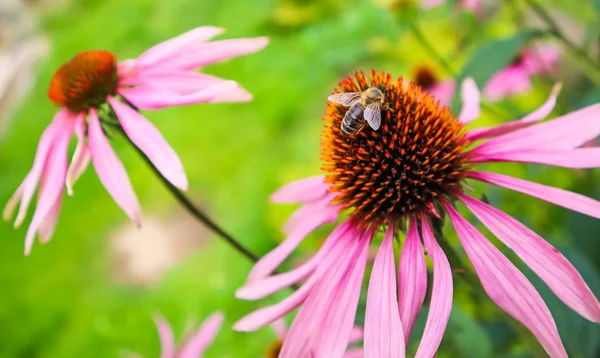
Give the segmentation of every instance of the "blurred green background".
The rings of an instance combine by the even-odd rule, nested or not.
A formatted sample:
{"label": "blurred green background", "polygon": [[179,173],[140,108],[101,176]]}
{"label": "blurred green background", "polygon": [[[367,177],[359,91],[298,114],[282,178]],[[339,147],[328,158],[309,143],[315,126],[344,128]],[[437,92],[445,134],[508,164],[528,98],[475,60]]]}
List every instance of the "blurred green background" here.
{"label": "blurred green background", "polygon": [[[39,10],[41,21],[35,32],[50,38],[50,54],[39,62],[39,76],[31,91],[11,118],[9,128],[0,141],[0,203],[5,203],[29,170],[40,134],[56,111],[45,95],[53,71],[78,52],[91,49],[111,49],[121,59],[134,57],[154,44],[203,24],[226,27],[224,38],[270,35],[272,44],[259,53],[205,68],[205,72],[238,81],[256,97],[251,103],[199,105],[144,113],[153,121],[181,157],[190,180],[189,194],[226,228],[256,253],[264,254],[282,239],[281,226],[294,207],[269,204],[268,195],[286,182],[319,173],[319,135],[325,98],[340,80],[356,70],[380,69],[409,78],[418,65],[432,66],[440,78],[449,77],[414,34],[415,25],[459,74],[483,44],[491,42],[492,49],[474,64],[484,78],[499,68],[490,68],[489,59],[498,56],[513,57],[525,42],[503,48],[493,40],[517,36],[527,30],[528,18],[524,1],[505,1],[487,10],[485,20],[457,10],[452,2],[428,12],[402,6],[411,1],[285,0],[237,1],[155,0],[85,0],[47,4]],[[124,357],[135,351],[146,357],[158,357],[159,343],[151,315],[164,313],[179,337],[192,320],[197,324],[217,309],[226,313],[226,322],[205,357],[262,357],[275,336],[269,327],[250,334],[235,333],[228,327],[243,315],[274,300],[254,303],[235,300],[233,292],[243,284],[251,263],[191,219],[167,193],[156,178],[125,142],[117,138],[112,144],[127,169],[142,206],[147,225],[137,233],[101,185],[91,167],[75,187],[75,197],[66,197],[55,236],[48,245],[35,244],[31,257],[23,257],[23,242],[27,225],[15,231],[10,223],[0,224],[0,357]],[[460,273],[456,273],[454,311],[438,357],[544,357],[540,347],[520,325],[505,315],[485,297],[477,297]],[[596,295],[600,295],[600,222],[516,193],[474,184],[493,204],[526,223],[558,247],[581,272]],[[552,295],[547,288],[525,269],[548,303],[571,357],[600,357],[600,329],[572,312]],[[491,169],[600,198],[599,171],[572,171],[520,165],[503,165]],[[600,99],[600,93],[579,68],[574,58],[564,55],[558,76],[566,83],[555,114],[563,113]],[[515,119],[542,104],[555,80],[541,77],[534,80],[534,91],[492,105],[475,125],[485,125]],[[547,1],[570,22],[584,26],[598,38],[598,16],[591,1]],[[303,248],[308,254],[328,232],[328,227],[312,235]],[[409,350],[414,353],[424,322],[424,313],[420,318]],[[462,252],[449,229],[448,238]],[[522,264],[505,250],[515,263]]]}

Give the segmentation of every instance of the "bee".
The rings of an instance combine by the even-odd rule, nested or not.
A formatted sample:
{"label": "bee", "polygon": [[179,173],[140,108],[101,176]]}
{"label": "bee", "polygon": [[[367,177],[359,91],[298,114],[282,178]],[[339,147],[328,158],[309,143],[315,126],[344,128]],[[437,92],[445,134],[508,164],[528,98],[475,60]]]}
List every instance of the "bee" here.
{"label": "bee", "polygon": [[347,92],[334,94],[328,97],[329,101],[340,104],[346,107],[350,107],[347,111],[341,124],[342,133],[347,137],[356,134],[368,123],[372,129],[377,130],[381,124],[381,113],[388,91],[385,87],[377,85],[362,92]]}

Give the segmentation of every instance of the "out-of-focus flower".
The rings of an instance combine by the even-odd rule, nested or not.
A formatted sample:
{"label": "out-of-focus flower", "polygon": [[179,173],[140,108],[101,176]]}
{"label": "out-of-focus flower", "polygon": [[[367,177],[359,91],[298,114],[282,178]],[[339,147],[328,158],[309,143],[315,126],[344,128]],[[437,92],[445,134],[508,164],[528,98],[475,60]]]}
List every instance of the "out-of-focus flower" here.
{"label": "out-of-focus flower", "polygon": [[560,49],[554,45],[546,44],[525,49],[519,55],[509,66],[494,74],[486,84],[483,92],[486,99],[490,101],[497,101],[509,96],[529,92],[531,89],[531,77],[537,75],[552,73],[560,56]]}
{"label": "out-of-focus flower", "polygon": [[[276,358],[280,357],[281,349],[286,336],[288,332],[288,328],[283,319],[278,319],[270,325],[274,331],[278,339],[269,347],[265,358]],[[363,329],[359,326],[355,326],[351,332],[348,343],[353,344],[360,342],[363,338]],[[344,353],[343,358],[363,358],[363,352],[362,348],[350,348]]]}
{"label": "out-of-focus flower", "polygon": [[[103,124],[120,128],[174,186],[186,191],[188,183],[181,161],[154,125],[142,116],[136,109],[152,110],[168,107],[213,102],[241,102],[250,100],[252,96],[237,83],[194,71],[200,67],[258,51],[267,45],[268,38],[233,39],[207,42],[224,31],[218,27],[200,27],[150,48],[136,59],[117,63],[115,55],[107,51],[88,51],[78,54],[58,69],[52,79],[48,93],[50,100],[62,107],[41,136],[32,168],[5,208],[3,218],[8,221],[20,200],[15,226],[20,226],[26,217],[27,211],[40,180],[41,186],[37,206],[27,233],[25,243],[25,254],[29,255],[37,232],[42,243],[48,242],[53,234],[60,210],[65,183],[70,196],[74,184],[91,161],[103,185],[116,202],[136,225],[141,225],[141,213],[137,199],[125,170],[109,143],[103,129]],[[69,141],[74,132],[79,141],[69,167],[67,156]],[[107,111],[109,115],[98,115]]]}
{"label": "out-of-focus flower", "polygon": [[449,79],[440,81],[437,77],[433,69],[428,66],[424,65],[416,68],[413,76],[414,80],[413,82],[439,101],[440,105],[448,107],[451,103],[455,93],[456,84],[454,79]]}
{"label": "out-of-focus flower", "polygon": [[[442,339],[452,307],[453,285],[450,265],[435,236],[431,218],[446,212],[487,293],[496,304],[529,329],[551,357],[567,357],[550,311],[535,288],[507,257],[459,214],[456,207],[461,202],[501,241],[514,251],[550,288],[564,303],[589,320],[600,323],[600,304],[577,271],[564,256],[541,237],[512,217],[468,194],[467,180],[477,180],[511,189],[595,217],[600,217],[600,202],[572,192],[496,173],[475,171],[475,165],[487,162],[525,162],[572,168],[600,168],[600,148],[579,148],[600,133],[600,103],[543,123],[537,123],[551,114],[561,85],[555,86],[548,100],[540,108],[521,119],[489,128],[466,130],[465,125],[479,116],[479,92],[473,80],[468,78],[462,85],[463,112],[457,117],[418,87],[373,71],[370,81],[362,72],[341,82],[336,92],[361,91],[379,84],[390,90],[385,103],[392,109],[384,111],[380,128],[374,131],[368,126],[354,136],[345,137],[339,127],[348,108],[329,102],[327,106],[321,144],[322,168],[328,175],[308,178],[287,185],[272,196],[274,203],[304,203],[290,218],[284,229],[289,236],[254,266],[245,285],[235,293],[239,298],[251,300],[261,299],[301,281],[301,288],[282,301],[249,314],[233,326],[239,331],[251,331],[270,323],[300,307],[283,344],[280,357],[341,357],[346,349],[353,326],[370,245],[379,230],[386,230],[370,275],[365,319],[364,350],[366,357],[403,357],[414,323],[426,296],[427,274],[423,244],[433,262],[433,284],[429,313],[416,357],[434,357]],[[342,212],[348,215],[329,236],[315,255],[304,264],[286,273],[273,274],[275,270],[313,230],[325,224],[337,222]],[[405,224],[408,228],[396,274],[393,238]]]}
{"label": "out-of-focus flower", "polygon": [[214,340],[216,335],[224,320],[223,314],[217,312],[208,317],[198,330],[194,334],[181,344],[181,348],[176,348],[174,335],[172,329],[166,320],[161,316],[156,317],[155,320],[161,343],[161,353],[160,358],[200,358]]}
{"label": "out-of-focus flower", "polygon": [[[457,0],[457,7],[480,15],[482,9],[481,6],[481,0]],[[422,6],[426,9],[431,9],[441,5],[447,2],[447,0],[422,0]]]}

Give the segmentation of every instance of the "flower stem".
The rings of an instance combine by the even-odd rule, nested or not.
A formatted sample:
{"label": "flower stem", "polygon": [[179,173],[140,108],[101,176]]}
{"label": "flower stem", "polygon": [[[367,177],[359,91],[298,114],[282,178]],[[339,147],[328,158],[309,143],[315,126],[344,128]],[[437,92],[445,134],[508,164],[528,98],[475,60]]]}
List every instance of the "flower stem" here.
{"label": "flower stem", "polygon": [[[144,160],[166,188],[185,209],[195,218],[202,223],[213,232],[222,238],[236,250],[251,261],[255,263],[259,261],[259,257],[244,246],[236,239],[228,233],[210,218],[187,197],[185,193],[176,187],[167,179],[160,172],[151,161],[131,140],[124,132],[122,128],[118,122],[114,123],[110,121],[102,121],[106,124],[119,131],[119,132]],[[114,116],[114,112],[107,115],[110,117]]]}
{"label": "flower stem", "polygon": [[549,33],[562,43],[578,60],[583,65],[582,70],[586,72],[590,79],[596,84],[600,84],[600,64],[590,57],[588,53],[576,45],[563,34],[555,20],[550,15],[542,5],[535,0],[526,0],[530,8],[545,22],[549,29]]}

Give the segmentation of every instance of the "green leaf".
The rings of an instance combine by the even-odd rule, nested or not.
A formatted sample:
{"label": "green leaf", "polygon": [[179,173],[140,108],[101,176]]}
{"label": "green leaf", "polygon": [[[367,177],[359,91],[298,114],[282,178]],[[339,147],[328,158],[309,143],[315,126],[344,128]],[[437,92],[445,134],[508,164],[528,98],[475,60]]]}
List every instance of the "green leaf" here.
{"label": "green leaf", "polygon": [[[512,37],[494,40],[481,44],[462,69],[457,79],[458,88],[460,92],[460,83],[467,77],[471,77],[475,80],[480,90],[492,76],[494,74],[510,64],[525,45],[534,38],[541,36],[544,33],[536,29],[519,33]],[[460,108],[460,95],[456,95],[452,105],[455,113],[458,113]]]}
{"label": "green leaf", "polygon": [[600,0],[592,0],[594,8],[596,9],[596,11],[600,12]]}
{"label": "green leaf", "polygon": [[[576,109],[581,108],[600,102],[600,88],[595,88],[597,89],[592,90],[585,95],[576,105]],[[597,0],[597,2],[600,2],[600,0]]]}

